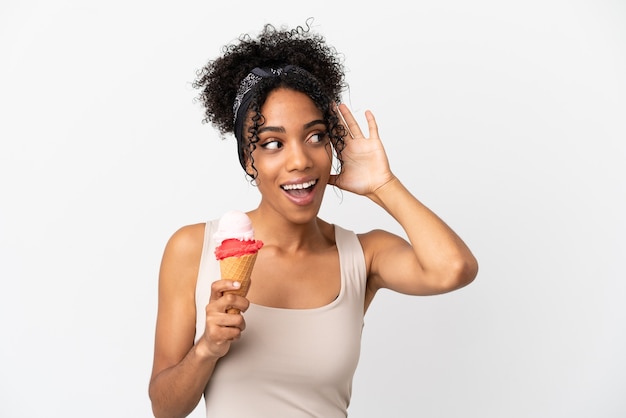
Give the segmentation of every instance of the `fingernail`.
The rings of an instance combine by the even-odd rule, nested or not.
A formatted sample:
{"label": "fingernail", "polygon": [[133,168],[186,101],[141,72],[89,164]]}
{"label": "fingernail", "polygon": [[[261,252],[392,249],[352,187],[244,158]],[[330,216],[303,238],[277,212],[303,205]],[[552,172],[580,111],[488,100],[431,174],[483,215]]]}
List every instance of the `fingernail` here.
{"label": "fingernail", "polygon": [[236,288],[240,288],[241,284],[240,282],[236,281],[233,282],[233,287]]}

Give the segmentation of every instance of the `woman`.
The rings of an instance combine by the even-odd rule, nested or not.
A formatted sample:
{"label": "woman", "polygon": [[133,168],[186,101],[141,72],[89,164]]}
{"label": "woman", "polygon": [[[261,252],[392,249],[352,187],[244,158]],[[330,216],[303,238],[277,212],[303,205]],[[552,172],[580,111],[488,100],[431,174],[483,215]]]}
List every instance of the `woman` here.
{"label": "woman", "polygon": [[[378,290],[384,288],[410,295],[432,295],[452,291],[470,283],[477,274],[477,262],[462,240],[441,220],[408,191],[390,169],[373,114],[366,111],[367,135],[364,135],[348,108],[339,102],[344,86],[342,65],[335,50],[308,28],[278,29],[268,24],[256,39],[246,35],[225,49],[223,55],[205,66],[195,82],[206,109],[206,121],[212,122],[222,134],[233,133],[237,139],[240,163],[262,195],[258,207],[248,213],[258,239],[264,242],[254,267],[252,284],[246,297],[224,294],[240,284],[220,275],[211,238],[216,221],[182,227],[170,238],[163,256],[159,282],[159,299],[153,371],[149,390],[155,417],[187,416],[205,395],[208,416],[251,417],[346,417],[353,375],[358,361],[363,317]],[[402,226],[409,240],[380,229],[358,235],[320,219],[318,215],[326,185],[367,197],[385,209]],[[333,152],[339,162],[338,175],[331,174]],[[230,307],[241,310],[240,314],[225,313]]]}

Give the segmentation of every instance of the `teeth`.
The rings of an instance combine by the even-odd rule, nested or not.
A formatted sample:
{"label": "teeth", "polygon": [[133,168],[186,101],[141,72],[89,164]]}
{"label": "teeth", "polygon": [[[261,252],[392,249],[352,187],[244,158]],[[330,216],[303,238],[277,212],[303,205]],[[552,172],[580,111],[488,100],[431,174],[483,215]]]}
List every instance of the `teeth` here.
{"label": "teeth", "polygon": [[285,190],[290,190],[303,189],[308,188],[312,186],[316,183],[316,179],[308,182],[299,184],[292,184],[284,185],[281,187]]}

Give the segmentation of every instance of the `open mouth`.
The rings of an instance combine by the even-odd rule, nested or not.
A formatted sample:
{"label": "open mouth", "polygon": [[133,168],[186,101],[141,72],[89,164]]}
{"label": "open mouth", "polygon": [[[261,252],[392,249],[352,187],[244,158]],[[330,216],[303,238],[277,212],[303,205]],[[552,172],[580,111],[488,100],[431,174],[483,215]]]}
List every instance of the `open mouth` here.
{"label": "open mouth", "polygon": [[317,178],[316,180],[312,180],[307,182],[302,183],[281,185],[282,189],[289,194],[295,197],[304,196],[311,192],[317,182]]}

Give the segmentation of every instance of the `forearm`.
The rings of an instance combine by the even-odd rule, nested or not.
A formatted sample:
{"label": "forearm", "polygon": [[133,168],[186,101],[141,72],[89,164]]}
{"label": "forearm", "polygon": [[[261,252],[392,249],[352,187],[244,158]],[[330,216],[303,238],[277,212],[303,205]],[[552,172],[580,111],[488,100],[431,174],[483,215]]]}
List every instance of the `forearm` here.
{"label": "forearm", "polygon": [[196,344],[189,352],[180,363],[162,371],[152,378],[149,389],[149,394],[152,404],[153,413],[156,418],[164,418],[185,417],[192,412],[200,400],[207,384],[213,373],[217,358],[213,359],[201,354]]}
{"label": "forearm", "polygon": [[425,277],[439,283],[444,282],[443,287],[460,287],[472,281],[477,271],[477,262],[469,249],[457,234],[433,212],[412,195],[398,179],[394,178],[367,196],[383,208],[398,221],[406,233]]}

